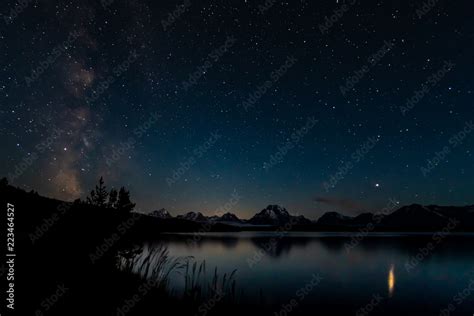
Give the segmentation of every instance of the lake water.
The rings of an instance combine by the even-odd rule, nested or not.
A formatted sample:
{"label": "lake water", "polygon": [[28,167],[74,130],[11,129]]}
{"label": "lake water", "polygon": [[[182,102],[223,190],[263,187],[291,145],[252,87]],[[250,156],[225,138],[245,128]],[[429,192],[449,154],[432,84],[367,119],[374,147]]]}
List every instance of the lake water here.
{"label": "lake water", "polygon": [[[334,233],[289,233],[284,236],[266,232],[240,232],[241,233],[164,234],[160,240],[166,244],[171,256],[193,256],[198,263],[205,259],[208,273],[216,268],[220,274],[237,270],[235,279],[245,301],[271,306],[277,314],[282,315],[310,310],[328,314],[340,313],[364,315],[387,314],[474,315],[474,235],[453,235],[443,238],[429,234],[371,234],[359,240],[355,239],[357,235]],[[176,274],[173,278],[173,288],[180,289],[183,285],[183,277]]]}

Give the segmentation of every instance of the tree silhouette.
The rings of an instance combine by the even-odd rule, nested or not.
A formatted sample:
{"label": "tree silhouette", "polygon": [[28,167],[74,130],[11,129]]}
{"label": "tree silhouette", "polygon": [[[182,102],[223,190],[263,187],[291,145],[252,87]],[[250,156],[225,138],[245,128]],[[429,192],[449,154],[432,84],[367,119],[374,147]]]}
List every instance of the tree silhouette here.
{"label": "tree silhouette", "polygon": [[100,207],[105,207],[117,210],[119,212],[125,214],[129,213],[135,208],[135,203],[132,203],[130,199],[130,192],[123,187],[121,187],[119,191],[115,189],[111,189],[110,193],[107,192],[105,184],[102,176],[99,180],[98,186],[97,184],[94,190],[92,190],[86,201],[88,204]]}
{"label": "tree silhouette", "polygon": [[117,210],[122,213],[127,213],[131,212],[134,208],[136,203],[132,203],[130,199],[130,192],[128,191],[123,187],[121,187],[118,194],[118,199],[116,205]]}
{"label": "tree silhouette", "polygon": [[98,186],[97,184],[94,191],[93,189],[90,194],[91,195],[87,197],[87,203],[93,205],[100,207],[102,207],[106,205],[108,194],[105,187],[103,177],[100,177]]}
{"label": "tree silhouette", "polygon": [[8,184],[8,179],[5,177],[3,177],[0,181],[0,187],[6,187]]}
{"label": "tree silhouette", "polygon": [[117,190],[113,189],[112,188],[109,194],[109,197],[107,205],[110,208],[117,208],[118,193]]}

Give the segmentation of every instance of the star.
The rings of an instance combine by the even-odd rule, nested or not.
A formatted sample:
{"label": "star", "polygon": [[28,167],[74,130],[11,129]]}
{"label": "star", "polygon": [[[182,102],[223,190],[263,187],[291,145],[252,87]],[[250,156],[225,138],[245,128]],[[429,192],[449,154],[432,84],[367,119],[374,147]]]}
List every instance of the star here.
{"label": "star", "polygon": [[[357,188],[361,175],[366,187],[350,197],[374,206],[390,192],[404,203],[460,204],[474,199],[465,188],[474,185],[472,132],[445,164],[432,164],[435,169],[425,178],[419,170],[463,130],[463,123],[473,117],[469,79],[474,69],[468,48],[473,32],[462,6],[440,6],[422,15],[427,19],[414,29],[412,18],[420,14],[417,5],[410,16],[400,14],[402,6],[380,1],[376,4],[338,0],[321,3],[310,2],[236,1],[230,5],[217,3],[189,7],[185,8],[164,5],[159,1],[151,7],[136,1],[109,3],[105,11],[101,2],[81,2],[71,8],[67,1],[58,1],[55,20],[45,18],[42,10],[26,10],[2,32],[2,57],[9,61],[0,68],[0,138],[7,154],[0,157],[0,175],[21,174],[10,181],[15,185],[37,189],[40,185],[45,196],[68,200],[85,197],[91,186],[102,175],[110,186],[133,185],[132,196],[138,206],[148,209],[166,207],[178,211],[191,206],[204,211],[204,200],[211,195],[216,207],[228,201],[227,190],[230,186],[240,187],[249,198],[247,216],[269,203],[280,203],[289,209],[316,216],[303,202],[323,187],[335,199],[344,201],[349,198],[346,188]],[[381,9],[394,19],[370,19]],[[422,26],[430,19],[436,19],[436,31]],[[222,139],[207,141],[211,132],[222,134]],[[392,37],[393,21],[397,21],[397,39]],[[124,16],[123,24],[111,19],[112,15]],[[181,89],[183,82],[193,82],[188,91]],[[151,119],[156,112],[164,112],[163,119]],[[308,125],[305,121],[312,116],[317,123]],[[462,48],[455,54],[451,52],[455,44]],[[382,177],[389,168],[391,177]],[[228,28],[222,28],[222,21],[228,22]],[[164,20],[157,24],[153,16]],[[363,36],[361,28],[372,36]],[[191,26],[201,31],[190,32]]]}

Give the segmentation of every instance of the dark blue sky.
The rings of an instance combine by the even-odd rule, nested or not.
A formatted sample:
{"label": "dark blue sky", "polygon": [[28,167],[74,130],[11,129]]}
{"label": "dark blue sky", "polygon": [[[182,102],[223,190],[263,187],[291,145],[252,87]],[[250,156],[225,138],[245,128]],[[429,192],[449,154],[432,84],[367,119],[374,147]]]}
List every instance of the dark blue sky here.
{"label": "dark blue sky", "polygon": [[[474,128],[469,123],[473,118],[473,40],[472,5],[468,0],[452,3],[440,0],[422,12],[423,1],[360,2],[326,1],[266,2],[274,4],[263,9],[264,1],[170,1],[158,4],[153,1],[70,2],[69,1],[33,1],[11,14],[17,3],[11,0],[3,6],[0,33],[0,105],[2,151],[0,173],[9,176],[13,184],[50,196],[71,200],[85,195],[102,174],[109,187],[128,186],[139,209],[145,212],[164,207],[174,214],[195,210],[211,215],[230,200],[234,191],[242,197],[230,210],[245,218],[269,204],[279,204],[294,212],[315,218],[328,209],[350,214],[384,207],[391,197],[403,204],[472,204]],[[418,91],[418,102],[407,103]]]}

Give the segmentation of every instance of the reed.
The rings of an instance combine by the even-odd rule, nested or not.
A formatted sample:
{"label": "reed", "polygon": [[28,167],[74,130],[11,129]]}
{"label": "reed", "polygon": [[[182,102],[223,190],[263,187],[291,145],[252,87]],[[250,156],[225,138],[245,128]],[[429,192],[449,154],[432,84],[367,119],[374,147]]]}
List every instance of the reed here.
{"label": "reed", "polygon": [[[235,277],[237,270],[234,270],[230,273],[219,274],[217,267],[215,267],[211,279],[207,275],[206,261],[204,260],[200,263],[196,262],[193,257],[173,257],[169,255],[168,247],[161,243],[145,249],[142,247],[132,247],[128,249],[120,251],[118,255],[118,268],[123,272],[139,276],[144,281],[149,280],[153,280],[156,288],[193,304],[199,304],[207,301],[214,297],[219,296],[219,302],[226,303],[237,303],[236,286]],[[182,274],[184,278],[184,287],[181,293],[176,293],[171,286],[171,277],[173,273]]]}
{"label": "reed", "polygon": [[233,270],[230,274],[224,273],[221,277],[216,266],[214,269],[212,277],[209,282],[206,273],[206,260],[202,261],[198,266],[197,262],[186,261],[185,274],[184,298],[189,299],[194,302],[202,302],[218,295],[223,299],[219,301],[231,303],[235,303],[237,299],[236,292],[236,286],[235,275],[238,270]]}
{"label": "reed", "polygon": [[143,256],[143,247],[138,247],[124,251],[119,253],[118,268],[122,271],[138,275],[144,280],[153,280],[156,288],[171,292],[170,283],[170,278],[172,273],[179,273],[184,269],[185,264],[190,258],[174,257],[170,257],[168,249],[164,244],[159,244],[147,249],[147,254]]}

